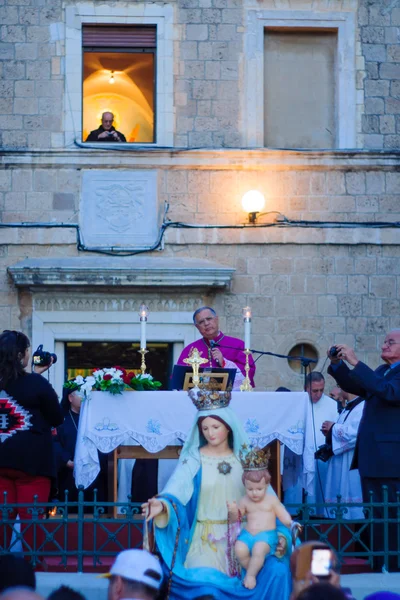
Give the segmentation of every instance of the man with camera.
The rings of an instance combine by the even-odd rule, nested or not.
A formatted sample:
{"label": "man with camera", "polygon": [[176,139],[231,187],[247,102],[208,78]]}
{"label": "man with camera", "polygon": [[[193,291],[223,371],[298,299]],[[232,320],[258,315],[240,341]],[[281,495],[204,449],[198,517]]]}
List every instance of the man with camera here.
{"label": "man with camera", "polygon": [[[352,468],[358,468],[361,478],[363,502],[371,502],[370,492],[374,502],[383,502],[385,498],[383,486],[387,486],[387,502],[396,502],[396,494],[400,494],[400,329],[394,329],[388,332],[382,345],[381,358],[386,363],[373,370],[357,358],[355,350],[344,344],[336,344],[328,353],[331,363],[328,371],[342,388],[365,399],[364,410],[358,433]],[[378,524],[374,528],[375,551],[384,551],[384,527]],[[393,551],[397,549],[396,541],[397,529],[389,524],[389,549]],[[374,507],[374,519],[384,518],[384,508]],[[399,570],[399,566],[394,555],[387,566],[394,570]],[[389,510],[389,518],[396,520],[396,512],[394,508]],[[379,557],[376,566],[380,567],[383,563],[383,557]]]}
{"label": "man with camera", "polygon": [[89,135],[85,141],[88,142],[126,142],[125,136],[120,132],[115,129],[113,125],[114,117],[113,113],[109,112],[104,112],[102,115],[101,125],[98,129],[91,131]]}

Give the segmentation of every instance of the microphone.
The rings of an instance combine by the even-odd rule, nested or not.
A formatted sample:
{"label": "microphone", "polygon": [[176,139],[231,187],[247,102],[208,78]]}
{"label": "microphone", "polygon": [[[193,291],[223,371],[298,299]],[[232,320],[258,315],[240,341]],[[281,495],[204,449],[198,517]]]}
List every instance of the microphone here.
{"label": "microphone", "polygon": [[[210,340],[210,346],[211,350],[212,350],[217,347],[218,347],[218,343],[213,340]],[[218,366],[220,366],[219,360],[217,359],[215,359]]]}

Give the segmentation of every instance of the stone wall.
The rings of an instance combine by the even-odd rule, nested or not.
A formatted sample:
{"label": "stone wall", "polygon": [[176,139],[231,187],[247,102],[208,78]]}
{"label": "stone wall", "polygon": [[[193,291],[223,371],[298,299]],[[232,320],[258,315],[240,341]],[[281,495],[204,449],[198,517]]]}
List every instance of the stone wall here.
{"label": "stone wall", "polygon": [[[242,153],[232,155],[227,151],[214,157],[180,153],[180,160],[185,166],[168,168],[169,154],[159,155],[151,166],[159,173],[159,202],[170,202],[169,217],[174,221],[196,224],[198,229],[167,229],[163,251],[151,253],[158,259],[204,258],[236,269],[230,290],[215,292],[203,290],[194,297],[213,303],[220,313],[222,327],[229,334],[242,336],[241,308],[249,304],[254,312],[252,346],[285,354],[297,343],[311,343],[318,351],[322,368],[326,348],[334,342],[343,341],[355,346],[360,356],[373,366],[379,362],[379,345],[386,330],[400,325],[400,279],[398,230],[358,228],[242,227],[247,218],[240,205],[241,193],[255,186],[267,196],[266,211],[279,211],[290,219],[332,222],[374,223],[400,220],[399,174],[396,156],[385,157],[386,167],[377,169],[379,156],[322,154],[304,157],[299,153],[285,154],[270,152],[262,154],[264,169],[259,164],[261,154],[248,153],[245,169],[235,164]],[[49,156],[24,156],[24,166],[10,156],[6,169],[1,170],[2,223],[15,223],[22,221],[78,223],[80,202],[84,202],[82,175],[85,169],[78,166],[81,156],[91,156],[90,152],[63,157],[63,164],[49,168]],[[0,296],[0,328],[23,327],[29,332],[32,313],[32,293],[28,290],[18,294],[5,269],[25,258],[91,256],[77,252],[75,231],[69,229],[7,228],[2,230]],[[298,389],[302,378],[292,371],[286,361],[263,357],[258,364],[257,384],[262,388],[275,389],[279,384]],[[139,157],[116,157],[110,162],[118,182],[118,169],[141,167]],[[177,302],[177,291],[165,289],[160,292],[162,298]],[[259,218],[258,224],[272,224],[276,215],[272,213]],[[225,223],[239,228],[218,229]],[[303,167],[289,166],[297,161]],[[123,293],[114,288],[113,294]]]}
{"label": "stone wall", "polygon": [[362,118],[362,130],[364,134],[364,148],[400,148],[400,8],[397,2],[388,3],[381,0],[360,0],[359,17],[359,22],[361,33],[362,54],[365,60],[365,77],[364,81],[365,101],[365,113]]}
{"label": "stone wall", "polygon": [[[319,0],[312,3],[300,0],[169,0],[174,9],[174,75],[175,145],[183,147],[241,147],[246,145],[246,92],[245,72],[248,59],[244,41],[248,31],[247,13],[251,10],[283,11],[289,19],[293,12],[328,14],[357,11],[357,0]],[[65,8],[73,3],[59,0],[5,0],[0,9],[0,77],[0,143],[5,148],[30,149],[64,148],[64,124],[71,94],[79,91],[75,81],[72,90],[65,83]],[[352,34],[356,41],[355,67],[356,71],[356,98],[357,114],[354,126],[357,136],[357,146],[369,148],[399,148],[399,89],[400,73],[399,42],[400,10],[396,3],[388,3],[383,0],[360,0],[357,25]],[[110,15],[114,3],[96,2],[98,12],[109,4]],[[127,18],[131,14],[132,4],[119,2],[119,10],[125,5]],[[78,121],[75,126],[79,132],[81,126]]]}

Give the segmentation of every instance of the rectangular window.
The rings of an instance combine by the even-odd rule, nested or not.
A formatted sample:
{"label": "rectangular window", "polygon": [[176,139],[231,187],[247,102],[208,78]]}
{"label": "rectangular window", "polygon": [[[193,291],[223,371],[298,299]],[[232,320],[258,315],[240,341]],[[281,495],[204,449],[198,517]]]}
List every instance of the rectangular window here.
{"label": "rectangular window", "polygon": [[290,148],[335,148],[337,143],[336,74],[337,48],[337,30],[280,30],[265,28],[264,35],[264,143],[265,147]]}
{"label": "rectangular window", "polygon": [[83,81],[82,140],[90,142],[106,142],[151,143],[155,141],[156,26],[140,25],[136,26],[85,24],[82,26],[83,62]]}

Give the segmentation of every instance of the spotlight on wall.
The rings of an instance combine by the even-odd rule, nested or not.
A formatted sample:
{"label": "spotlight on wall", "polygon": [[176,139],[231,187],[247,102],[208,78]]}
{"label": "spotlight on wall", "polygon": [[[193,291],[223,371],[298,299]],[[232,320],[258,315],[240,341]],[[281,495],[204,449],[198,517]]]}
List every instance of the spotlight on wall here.
{"label": "spotlight on wall", "polygon": [[265,203],[265,199],[263,194],[257,190],[250,190],[244,194],[242,198],[242,206],[244,211],[248,213],[249,223],[255,224],[257,219],[257,214],[261,212],[264,207]]}
{"label": "spotlight on wall", "polygon": [[113,84],[115,83],[114,76],[114,71],[111,71],[111,74],[109,80],[109,84]]}

